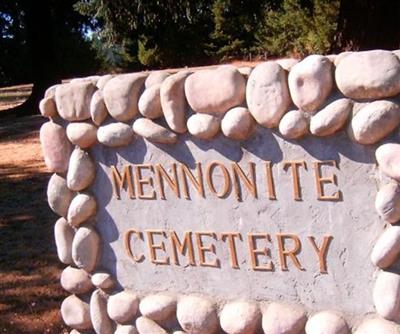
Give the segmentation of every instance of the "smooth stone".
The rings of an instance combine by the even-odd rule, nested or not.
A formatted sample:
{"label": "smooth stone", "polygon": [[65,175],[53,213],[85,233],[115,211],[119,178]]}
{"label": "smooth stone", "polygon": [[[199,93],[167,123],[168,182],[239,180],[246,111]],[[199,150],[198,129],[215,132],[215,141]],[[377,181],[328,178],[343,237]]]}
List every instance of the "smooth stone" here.
{"label": "smooth stone", "polygon": [[279,59],[275,60],[276,63],[280,65],[283,69],[289,72],[292,68],[295,65],[299,63],[299,60],[294,58],[282,58],[284,59]]}
{"label": "smooth stone", "polygon": [[206,114],[194,114],[188,118],[187,124],[188,132],[192,135],[198,138],[206,140],[210,139],[214,137],[219,133],[220,129],[220,124],[221,122],[219,118],[212,115]]}
{"label": "smooth stone", "polygon": [[95,178],[96,173],[96,169],[95,164],[89,153],[83,150],[78,147],[76,147],[72,153],[70,158],[67,175],[67,181],[68,187],[72,190],[76,191],[80,191],[90,186],[93,182]]}
{"label": "smooth stone", "polygon": [[107,309],[108,314],[110,318],[117,322],[121,324],[127,323],[133,319],[137,313],[139,305],[139,300],[136,294],[130,291],[126,290],[110,296],[108,300]]}
{"label": "smooth stone", "polygon": [[310,317],[306,324],[305,330],[306,334],[349,334],[350,332],[349,328],[345,320],[339,315],[335,313],[327,311],[323,311],[318,313],[317,313]]}
{"label": "smooth stone", "polygon": [[288,82],[291,96],[294,103],[298,108],[308,112],[315,112],[323,103],[329,95],[333,86],[333,79],[332,70],[333,64],[326,57],[318,55],[312,55],[307,57],[297,64],[293,66],[289,73]]}
{"label": "smooth stone", "polygon": [[74,329],[71,331],[70,330],[70,334],[82,334],[82,332],[80,331],[78,331]]}
{"label": "smooth stone", "polygon": [[400,226],[393,226],[389,225],[380,236],[375,244],[371,254],[371,260],[374,265],[380,268],[384,269],[389,267],[395,263],[399,257],[400,253]]}
{"label": "smooth stone", "polygon": [[160,99],[163,113],[166,121],[169,127],[175,132],[180,133],[184,133],[187,131],[186,122],[186,115],[188,107],[185,95],[184,87],[186,79],[190,72],[183,71],[172,75],[165,79],[162,84],[160,90]]}
{"label": "smooth stone", "polygon": [[112,79],[115,75],[110,74],[106,74],[106,75],[101,76],[98,80],[96,84],[96,86],[100,89],[98,90],[102,90],[107,82]]}
{"label": "smooth stone", "polygon": [[355,52],[352,51],[347,51],[340,53],[338,55],[337,54],[334,60],[334,65],[337,67],[341,60],[353,53]]}
{"label": "smooth stone", "polygon": [[118,122],[116,123],[112,123],[105,125],[99,127],[97,133],[97,138],[100,143],[106,146],[111,147],[116,147],[125,146],[132,142],[134,138],[134,133],[132,128],[127,124]]}
{"label": "smooth stone", "polygon": [[119,325],[114,333],[115,334],[139,334],[135,326],[131,325]]}
{"label": "smooth stone", "polygon": [[240,67],[236,69],[245,77],[248,78],[251,73],[253,69],[254,68],[250,67],[244,66],[246,67]]}
{"label": "smooth stone", "polygon": [[196,296],[184,296],[178,301],[177,308],[177,318],[180,325],[184,331],[193,334],[213,334],[217,332],[219,327],[217,314],[214,305],[210,300]]}
{"label": "smooth stone", "polygon": [[55,94],[56,88],[61,84],[56,84],[54,85],[53,85],[46,89],[44,96],[44,98],[46,98],[50,97],[55,98]]}
{"label": "smooth stone", "polygon": [[73,262],[72,255],[72,243],[74,238],[75,230],[70,226],[65,218],[59,218],[55,224],[54,228],[55,244],[56,244],[57,254],[60,261],[65,264],[70,264]]}
{"label": "smooth stone", "polygon": [[89,82],[96,86],[98,81],[100,78],[100,76],[98,75],[91,75],[93,76],[82,77],[74,78],[70,80],[70,83],[83,82]]}
{"label": "smooth stone", "polygon": [[144,117],[151,119],[155,119],[163,116],[163,112],[161,106],[160,95],[160,91],[161,85],[153,85],[145,90],[139,99],[138,105],[139,111]]}
{"label": "smooth stone", "polygon": [[387,100],[378,100],[370,103],[360,109],[350,122],[350,136],[356,141],[361,144],[367,145],[376,143],[391,133],[400,123],[400,108],[398,104]]}
{"label": "smooth stone", "polygon": [[68,138],[73,144],[78,146],[81,148],[87,148],[93,146],[97,141],[97,128],[93,124],[86,122],[76,122],[72,123],[69,123],[66,129],[66,133]]}
{"label": "smooth stone", "polygon": [[162,321],[166,320],[170,318],[175,314],[177,301],[175,297],[170,295],[164,294],[155,294],[153,295],[149,295],[142,299],[139,305],[139,309],[142,315],[146,317],[155,321]]}
{"label": "smooth stone", "polygon": [[377,277],[374,288],[373,293],[373,299],[376,311],[380,316],[388,320],[396,321],[400,321],[400,275],[398,274],[386,271],[380,271]]}
{"label": "smooth stone", "polygon": [[61,305],[61,314],[62,318],[66,325],[75,329],[80,330],[86,330],[92,328],[91,320],[90,319],[89,304],[85,302],[76,296],[72,295],[64,299]]}
{"label": "smooth stone", "polygon": [[76,195],[72,201],[68,211],[67,219],[70,224],[75,227],[79,227],[83,223],[96,214],[97,208],[97,204],[95,198],[87,194],[83,193],[78,193],[80,194]]}
{"label": "smooth stone", "polygon": [[338,55],[334,54],[330,54],[325,56],[334,64],[336,59],[337,59]]}
{"label": "smooth stone", "polygon": [[263,313],[262,322],[262,327],[265,333],[272,334],[298,334],[303,333],[307,318],[306,314],[303,309],[297,306],[292,306],[284,304],[278,303],[271,303],[266,309]]}
{"label": "smooth stone", "polygon": [[376,159],[380,169],[383,173],[392,178],[400,182],[400,145],[395,143],[388,143],[380,146],[376,149],[375,154]]}
{"label": "smooth stone", "polygon": [[50,117],[54,117],[58,115],[56,104],[54,98],[55,97],[46,97],[42,99],[39,104],[39,109],[42,116],[50,118]]}
{"label": "smooth stone", "polygon": [[155,322],[152,320],[143,316],[142,316],[136,319],[136,327],[139,334],[168,334],[166,330],[165,330]]}
{"label": "smooth stone", "polygon": [[72,255],[75,265],[79,268],[81,268],[90,273],[95,269],[99,257],[100,245],[100,239],[97,233],[92,226],[82,226],[77,229],[74,237],[72,245]]}
{"label": "smooth stone", "polygon": [[115,282],[112,278],[110,274],[103,272],[98,272],[94,274],[91,277],[92,284],[98,288],[103,289],[108,289],[112,288],[115,284]]}
{"label": "smooth stone", "polygon": [[104,101],[103,93],[101,90],[97,90],[93,95],[90,104],[90,111],[92,122],[98,126],[99,126],[104,122],[108,115],[108,111]]}
{"label": "smooth stone", "polygon": [[346,98],[340,98],[330,103],[325,107],[312,116],[310,123],[310,131],[313,135],[320,136],[327,136],[332,135],[343,128],[347,121],[352,110],[353,105],[352,101]]}
{"label": "smooth stone", "polygon": [[254,132],[256,124],[252,116],[247,108],[241,107],[237,107],[228,111],[224,116],[221,122],[221,129],[224,135],[229,138],[235,140],[245,140],[249,138]]}
{"label": "smooth stone", "polygon": [[81,269],[68,266],[62,271],[60,281],[62,288],[72,294],[83,294],[88,292],[93,289],[93,285],[90,278],[89,274],[85,271]]}
{"label": "smooth stone", "polygon": [[230,65],[219,66],[217,69],[208,69],[196,71],[187,78],[185,84],[185,92],[187,100],[190,106],[195,112],[219,115],[223,114],[233,107],[239,106],[245,101],[246,80],[234,66]]}
{"label": "smooth stone", "polygon": [[290,139],[296,139],[300,138],[304,136],[308,133],[309,122],[309,118],[307,117],[306,113],[300,110],[292,110],[285,114],[281,120],[279,124],[279,131],[285,138]]}
{"label": "smooth stone", "polygon": [[110,115],[115,119],[122,122],[133,119],[138,113],[138,102],[142,87],[147,76],[145,73],[133,73],[131,74],[125,74],[119,75],[109,80],[104,86],[103,91],[104,101]]}
{"label": "smooth stone", "polygon": [[96,90],[96,86],[89,81],[79,81],[59,85],[56,89],[55,95],[55,99],[59,115],[64,119],[68,121],[80,121],[85,120],[90,118],[90,103],[92,96]]}
{"label": "smooth stone", "polygon": [[246,88],[246,96],[247,102],[250,112],[258,123],[263,126],[269,128],[276,127],[284,114],[288,109],[291,103],[287,80],[287,75],[285,71],[280,65],[271,61],[262,63],[256,66],[249,77]]}
{"label": "smooth stone", "polygon": [[400,332],[400,327],[394,323],[380,318],[376,318],[374,319],[368,319],[362,322],[360,326],[355,330],[354,334],[399,334]]}
{"label": "smooth stone", "polygon": [[373,51],[354,52],[341,59],[336,68],[335,75],[337,87],[344,95],[354,99],[378,99],[395,96],[400,93],[400,61],[392,52],[384,50],[371,50]]}
{"label": "smooth stone", "polygon": [[48,183],[47,190],[47,198],[49,206],[54,212],[61,216],[66,217],[70,204],[74,196],[74,192],[68,188],[66,179],[62,176],[58,174],[54,173],[51,177]]}
{"label": "smooth stone", "polygon": [[145,81],[145,88],[147,89],[150,87],[157,85],[161,85],[164,80],[171,75],[169,74],[171,73],[164,71],[152,71],[148,76]]}
{"label": "smooth stone", "polygon": [[397,223],[400,219],[400,185],[394,182],[387,184],[380,188],[377,194],[375,201],[375,207],[378,213],[383,220],[392,223]]}
{"label": "smooth stone", "polygon": [[103,293],[103,292],[99,290],[95,290],[92,294],[90,300],[90,316],[94,331],[98,334],[114,334],[114,326],[112,321],[109,317],[107,313],[107,297]]}
{"label": "smooth stone", "polygon": [[149,141],[156,143],[167,144],[174,144],[177,142],[178,138],[176,134],[151,120],[146,118],[138,118],[133,124],[133,131],[137,134],[145,138]]}
{"label": "smooth stone", "polygon": [[222,310],[220,316],[220,323],[221,327],[226,333],[231,334],[255,334],[261,326],[261,313],[257,305],[253,303],[239,301],[237,302],[232,302],[225,305]]}
{"label": "smooth stone", "polygon": [[68,169],[69,158],[72,150],[72,146],[67,137],[65,131],[63,127],[50,121],[43,124],[40,129],[40,138],[42,150],[44,157],[45,163],[50,172],[63,173]]}

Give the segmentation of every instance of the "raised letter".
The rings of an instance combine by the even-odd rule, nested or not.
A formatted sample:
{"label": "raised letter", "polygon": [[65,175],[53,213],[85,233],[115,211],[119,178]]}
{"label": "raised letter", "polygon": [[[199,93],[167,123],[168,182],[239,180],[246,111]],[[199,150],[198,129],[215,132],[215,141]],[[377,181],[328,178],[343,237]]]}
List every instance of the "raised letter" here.
{"label": "raised letter", "polygon": [[205,197],[204,190],[203,180],[202,167],[200,162],[198,162],[197,164],[196,162],[197,177],[197,181],[196,179],[190,170],[186,165],[182,164],[181,165],[182,177],[183,193],[186,199],[190,199],[188,188],[188,183],[187,179],[188,177],[195,188],[196,188],[198,192],[203,198]]}
{"label": "raised letter", "polygon": [[169,264],[169,258],[167,255],[163,260],[157,259],[156,249],[157,250],[161,250],[165,252],[165,245],[163,241],[159,244],[154,244],[154,241],[153,236],[156,235],[160,235],[164,237],[165,237],[165,232],[162,230],[147,230],[146,229],[148,246],[150,254],[150,259],[152,263],[159,264]]}
{"label": "raised letter", "polygon": [[212,253],[216,255],[215,243],[208,246],[204,246],[202,238],[204,236],[208,236],[213,238],[217,241],[217,235],[213,232],[195,232],[196,237],[196,241],[199,255],[199,262],[201,266],[212,267],[219,267],[219,259],[217,258],[212,262],[206,262],[205,255],[206,251]]}
{"label": "raised letter", "polygon": [[327,269],[326,258],[329,245],[333,238],[333,236],[324,236],[323,242],[321,248],[319,249],[315,242],[315,237],[309,235],[308,239],[310,242],[312,246],[318,257],[320,272],[323,273],[327,273]]}
{"label": "raised letter", "polygon": [[185,252],[187,253],[189,261],[188,265],[194,266],[196,265],[194,256],[193,245],[191,236],[191,232],[185,232],[184,236],[184,240],[182,244],[174,231],[170,231],[170,235],[169,235],[172,248],[172,254],[173,262],[175,265],[179,265],[178,253],[178,249],[183,256]]}
{"label": "raised letter", "polygon": [[275,188],[272,171],[272,165],[271,161],[266,161],[264,162],[265,164],[266,180],[268,192],[268,198],[271,200],[276,200],[276,195]]}
{"label": "raised letter", "polygon": [[136,172],[135,174],[136,186],[138,190],[138,197],[141,199],[154,199],[156,198],[156,194],[154,190],[155,189],[152,189],[152,190],[151,194],[147,195],[144,194],[144,190],[143,187],[144,185],[148,185],[152,187],[153,188],[153,180],[151,177],[147,178],[148,179],[143,179],[142,173],[142,169],[148,169],[153,172],[154,172],[154,167],[150,164],[138,164],[140,165],[136,165]]}
{"label": "raised letter", "polygon": [[242,200],[241,196],[241,192],[239,184],[240,184],[240,179],[243,181],[248,190],[253,196],[255,198],[257,198],[257,189],[255,169],[255,163],[253,162],[249,162],[249,168],[250,172],[251,180],[248,178],[240,166],[235,162],[233,162],[232,165],[232,169],[234,177],[233,176],[233,181],[236,197],[238,201]]}
{"label": "raised letter", "polygon": [[264,255],[270,257],[270,252],[269,248],[265,247],[261,249],[258,249],[256,243],[256,239],[264,239],[268,242],[270,242],[270,235],[265,233],[249,233],[248,236],[248,246],[249,248],[251,261],[253,270],[272,271],[273,271],[274,267],[272,261],[269,261],[267,264],[263,265],[258,265],[258,256],[259,254]]}
{"label": "raised letter", "polygon": [[127,165],[123,167],[123,173],[121,178],[121,176],[116,167],[116,166],[112,165],[111,168],[113,183],[113,185],[114,193],[117,199],[120,199],[120,189],[122,189],[123,188],[125,183],[127,184],[129,196],[131,199],[135,199],[135,193],[132,180],[131,166]]}
{"label": "raised letter", "polygon": [[238,237],[239,240],[242,240],[241,234],[238,232],[224,232],[226,233],[221,233],[221,237],[222,241],[226,241],[224,239],[228,239],[228,243],[229,251],[231,259],[231,267],[237,269],[239,269],[239,265],[237,255],[235,240],[235,237]]}
{"label": "raised letter", "polygon": [[292,171],[293,187],[294,195],[294,199],[298,201],[302,200],[301,195],[301,189],[299,175],[298,168],[302,166],[306,169],[307,169],[305,161],[302,160],[298,161],[286,161],[282,164],[284,169],[288,169],[290,167]]}
{"label": "raised letter", "polygon": [[178,198],[180,198],[180,193],[179,184],[176,165],[174,162],[172,165],[173,176],[173,180],[161,165],[162,164],[157,164],[155,165],[155,169],[156,179],[157,179],[160,190],[161,195],[161,199],[165,199],[165,195],[164,184],[163,179],[165,179],[174,193],[175,193]]}
{"label": "raised letter", "polygon": [[340,198],[341,191],[340,190],[331,195],[326,195],[323,188],[324,184],[333,184],[337,186],[337,179],[336,174],[332,174],[331,176],[323,177],[322,176],[321,170],[321,166],[326,165],[328,165],[333,166],[337,168],[337,162],[334,160],[328,160],[326,161],[317,161],[313,162],[316,180],[316,187],[318,196],[318,200],[332,200],[336,201],[340,199]]}
{"label": "raised letter", "polygon": [[142,233],[134,229],[130,229],[126,231],[124,235],[124,248],[130,258],[131,258],[136,262],[140,262],[144,260],[144,255],[142,254],[139,256],[138,257],[133,254],[130,241],[133,234],[136,234],[139,239],[143,240],[143,238]]}
{"label": "raised letter", "polygon": [[[222,163],[216,161],[211,163],[207,166],[206,173],[206,178],[207,184],[212,193],[214,193],[217,197],[222,198],[223,198],[227,195],[231,188],[231,181],[228,170],[226,168]],[[219,166],[223,174],[224,182],[224,186],[221,191],[222,192],[218,193],[213,182],[212,176],[214,169],[218,166]]]}
{"label": "raised letter", "polygon": [[[289,256],[298,270],[304,270],[301,265],[296,255],[301,251],[301,243],[299,239],[296,235],[290,234],[277,234],[278,245],[278,249],[280,261],[281,269],[283,271],[288,271],[287,262],[286,258]],[[292,239],[294,242],[294,248],[291,250],[286,250],[285,247],[285,239]]]}

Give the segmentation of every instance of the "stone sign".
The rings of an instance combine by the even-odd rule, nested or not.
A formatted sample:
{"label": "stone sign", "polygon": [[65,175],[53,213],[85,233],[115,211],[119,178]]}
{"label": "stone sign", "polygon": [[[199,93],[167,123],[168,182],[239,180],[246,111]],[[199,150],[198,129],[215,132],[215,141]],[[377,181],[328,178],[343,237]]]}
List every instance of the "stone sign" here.
{"label": "stone sign", "polygon": [[40,135],[46,164],[53,173],[48,186],[48,204],[61,218],[55,223],[55,240],[60,261],[68,266],[61,273],[61,286],[71,294],[60,306],[64,322],[78,333],[146,333],[241,334],[399,333],[400,309],[399,301],[400,277],[396,263],[400,253],[400,228],[396,224],[400,218],[400,147],[397,131],[400,121],[400,53],[378,50],[332,56],[310,56],[301,61],[287,59],[262,63],[253,68],[237,68],[227,65],[193,71],[140,73],[81,78],[50,88],[39,106],[42,114],[51,119],[41,127]]}

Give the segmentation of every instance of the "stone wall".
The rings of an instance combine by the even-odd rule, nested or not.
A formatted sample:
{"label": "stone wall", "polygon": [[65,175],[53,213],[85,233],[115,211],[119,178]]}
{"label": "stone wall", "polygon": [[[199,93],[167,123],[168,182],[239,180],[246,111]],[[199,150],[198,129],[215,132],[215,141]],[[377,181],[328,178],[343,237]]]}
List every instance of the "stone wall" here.
{"label": "stone wall", "polygon": [[[61,304],[61,313],[65,323],[73,329],[72,333],[194,333],[198,334],[217,333],[329,333],[399,333],[400,305],[398,301],[400,288],[400,275],[395,266],[400,253],[400,228],[396,224],[400,218],[400,148],[398,132],[400,121],[400,50],[391,51],[372,51],[326,56],[312,55],[302,60],[286,59],[262,63],[253,68],[237,68],[227,65],[193,71],[137,73],[73,79],[71,82],[49,88],[40,104],[41,114],[51,119],[41,127],[40,136],[46,164],[53,175],[50,179],[47,193],[50,208],[60,216],[54,227],[59,260],[67,266],[61,274],[61,284],[71,295]],[[327,137],[343,131],[354,143],[376,149],[375,156],[382,178],[374,205],[385,227],[372,249],[366,249],[378,271],[372,293],[376,314],[361,314],[357,321],[353,321],[344,314],[328,310],[312,311],[301,305],[275,301],[235,300],[227,302],[216,301],[206,290],[194,294],[175,294],[159,293],[142,296],[131,289],[120,290],[114,276],[98,267],[102,244],[96,225],[97,201],[91,190],[96,174],[96,162],[93,158],[92,147],[99,146],[117,148],[128,145],[139,136],[156,145],[175,145],[182,135],[206,141],[221,136],[244,145],[260,128],[265,128],[291,142],[296,142],[308,136]],[[364,303],[356,296],[349,296],[356,303]]]}

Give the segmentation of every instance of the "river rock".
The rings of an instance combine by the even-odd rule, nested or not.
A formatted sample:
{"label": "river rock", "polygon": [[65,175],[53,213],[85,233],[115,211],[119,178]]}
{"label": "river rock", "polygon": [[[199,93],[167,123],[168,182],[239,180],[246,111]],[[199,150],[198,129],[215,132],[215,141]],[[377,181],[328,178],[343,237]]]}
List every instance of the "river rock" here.
{"label": "river rock", "polygon": [[95,178],[96,168],[94,162],[90,156],[89,153],[77,147],[74,150],[71,155],[68,168],[67,177],[67,181],[68,187],[72,190],[76,191],[80,191],[86,188],[91,185]]}
{"label": "river rock", "polygon": [[221,122],[221,129],[224,135],[230,139],[239,140],[245,140],[249,138],[253,133],[255,129],[256,124],[252,116],[247,108],[241,107],[237,107],[228,111],[224,116]]}
{"label": "river rock", "polygon": [[77,81],[79,82],[74,82],[62,84],[57,87],[55,93],[55,99],[57,107],[58,112],[61,117],[68,121],[80,121],[85,120],[90,118],[90,103],[92,96],[96,90],[96,86],[89,81]]}
{"label": "river rock", "polygon": [[306,334],[349,334],[350,332],[349,328],[345,320],[339,315],[335,313],[327,311],[323,311],[315,314],[311,317],[309,319],[306,324],[305,330]]}
{"label": "river rock", "polygon": [[90,110],[91,118],[94,124],[98,126],[100,126],[108,116],[108,112],[107,108],[105,104],[102,90],[97,90],[93,95],[90,104]]}
{"label": "river rock", "polygon": [[141,114],[145,117],[151,119],[155,119],[163,116],[163,112],[161,108],[160,91],[161,85],[153,85],[145,90],[141,96],[138,103],[138,107]]}
{"label": "river rock", "polygon": [[400,124],[400,107],[398,104],[388,100],[381,100],[372,102],[361,108],[353,118],[350,124],[350,136],[357,142],[365,145],[370,144],[374,144],[388,135]]}
{"label": "river rock", "polygon": [[44,96],[44,98],[46,98],[50,97],[55,98],[55,94],[56,88],[61,84],[56,84],[54,85],[53,85],[46,89]]}
{"label": "river rock", "polygon": [[294,58],[282,58],[284,59],[279,59],[275,60],[276,63],[280,65],[283,69],[289,72],[292,68],[292,67],[298,63],[299,63],[299,60]]}
{"label": "river rock", "polygon": [[68,165],[70,154],[71,154],[72,146],[67,137],[65,131],[63,127],[50,121],[43,124],[40,129],[40,140],[45,162],[48,169],[52,172],[60,173],[64,173],[68,169]]}
{"label": "river rock", "polygon": [[190,116],[187,122],[187,126],[189,133],[198,138],[206,140],[210,139],[214,137],[219,133],[221,120],[219,118],[212,115],[206,114],[194,114]]}
{"label": "river rock", "polygon": [[393,182],[388,184],[387,184],[380,188],[377,194],[375,202],[375,207],[378,213],[382,219],[390,223],[395,223],[400,220],[400,184]]}
{"label": "river rock", "polygon": [[248,106],[251,113],[257,122],[264,127],[272,128],[277,126],[284,113],[287,111],[291,103],[287,80],[287,75],[283,68],[278,63],[270,61],[268,62],[262,63],[256,66],[249,77],[246,88],[246,97]]}
{"label": "river rock", "polygon": [[46,97],[42,99],[39,104],[39,109],[42,116],[50,118],[50,117],[54,117],[58,114],[56,105],[55,101],[53,97]]}
{"label": "river rock", "polygon": [[98,80],[96,84],[96,86],[100,89],[98,90],[102,90],[107,82],[112,79],[115,75],[110,74],[106,74],[106,75],[101,76]]}
{"label": "river rock", "polygon": [[400,254],[400,226],[393,226],[389,225],[380,236],[377,241],[372,251],[371,256],[371,260],[374,265],[382,269],[387,268],[394,264],[398,258]]}
{"label": "river rock", "polygon": [[254,68],[246,66],[244,67],[240,67],[236,69],[246,78],[248,78],[251,73],[253,69]]}
{"label": "river rock", "polygon": [[76,266],[83,269],[88,272],[92,272],[95,268],[99,256],[100,246],[100,239],[97,233],[92,226],[82,226],[77,229],[74,237],[72,245],[72,257]]}
{"label": "river rock", "polygon": [[279,131],[285,138],[290,139],[296,139],[300,138],[304,136],[308,133],[309,119],[306,114],[306,113],[300,110],[292,110],[285,114],[281,120],[279,124]]}
{"label": "river rock", "polygon": [[69,140],[74,144],[82,148],[87,148],[94,145],[97,141],[97,128],[93,124],[86,122],[75,122],[73,123],[69,123],[66,129],[66,133]]}
{"label": "river rock", "polygon": [[114,333],[115,334],[139,334],[135,326],[131,325],[119,325]]}
{"label": "river rock", "polygon": [[223,114],[233,107],[239,106],[245,101],[246,80],[234,66],[229,65],[225,65],[214,69],[199,70],[192,74],[186,79],[185,86],[185,92],[187,100],[190,106],[195,112],[202,113],[208,113],[218,115]]}
{"label": "river rock", "polygon": [[76,296],[72,295],[63,300],[61,307],[61,314],[62,318],[66,325],[78,330],[86,330],[92,328],[90,317],[89,308],[89,304],[85,302]]}
{"label": "river rock", "polygon": [[288,82],[291,96],[294,103],[298,108],[308,112],[315,112],[323,103],[330,93],[333,86],[332,64],[327,57],[316,55],[311,55],[292,67],[291,71],[289,73]]}
{"label": "river rock", "polygon": [[354,334],[389,334],[399,334],[400,330],[400,327],[394,323],[380,318],[377,318],[373,319],[368,319],[363,321],[359,327],[355,330]]}
{"label": "river rock", "polygon": [[146,89],[153,86],[160,85],[161,85],[164,80],[171,75],[169,74],[171,73],[164,71],[152,71],[148,76],[146,80],[145,81],[145,87]]}
{"label": "river rock", "polygon": [[373,51],[356,52],[352,53],[341,59],[336,68],[335,75],[337,85],[339,89],[344,95],[354,99],[377,99],[395,96],[400,93],[400,61],[392,52],[383,50],[371,50]]}
{"label": "river rock", "polygon": [[153,295],[149,295],[142,299],[139,305],[140,312],[144,316],[155,321],[162,321],[166,320],[170,318],[175,314],[177,301],[175,296],[164,294],[155,294]]}
{"label": "river rock", "polygon": [[179,323],[183,330],[192,334],[215,334],[218,330],[218,317],[213,303],[207,299],[196,296],[184,296],[178,301],[177,308],[177,318]]}
{"label": "river rock", "polygon": [[80,193],[74,197],[69,208],[67,217],[68,221],[71,225],[75,227],[79,227],[83,223],[96,214],[97,206],[96,200],[91,196],[84,193]]}
{"label": "river rock", "polygon": [[61,262],[65,264],[70,264],[73,262],[72,257],[72,244],[75,232],[73,228],[70,226],[65,218],[59,218],[55,224],[54,229],[55,242],[57,250],[58,257]]}
{"label": "river rock", "polygon": [[62,287],[67,291],[72,294],[83,294],[89,292],[93,287],[90,277],[88,273],[81,269],[68,266],[62,271],[60,281]]}
{"label": "river rock", "polygon": [[112,278],[110,274],[103,272],[98,272],[94,274],[91,277],[92,284],[98,288],[103,289],[108,289],[112,288],[115,284],[115,282]]}
{"label": "river rock", "polygon": [[110,115],[115,119],[122,122],[133,119],[138,113],[138,101],[145,80],[147,75],[143,73],[133,73],[131,74],[125,74],[119,75],[113,78],[106,83],[103,90],[104,100],[106,106]]}
{"label": "river rock", "polygon": [[168,144],[174,144],[177,142],[178,138],[176,134],[149,119],[143,118],[138,118],[133,124],[133,131],[137,134],[145,138],[150,141],[155,143]]}
{"label": "river rock", "polygon": [[334,65],[337,67],[341,60],[353,53],[355,52],[352,51],[347,51],[340,53],[338,55],[337,54],[334,60]]}
{"label": "river rock", "polygon": [[185,81],[190,72],[182,71],[170,76],[164,80],[161,86],[160,91],[160,99],[163,113],[166,121],[169,127],[174,131],[178,133],[183,133],[187,131],[186,122],[186,115],[188,107],[185,95],[184,89]]}
{"label": "river rock", "polygon": [[69,189],[67,185],[67,182],[65,178],[58,174],[54,173],[51,177],[48,184],[47,189],[47,195],[48,203],[51,209],[56,213],[61,216],[66,217],[68,210],[70,204],[74,196],[74,192]]}
{"label": "river rock", "polygon": [[381,271],[378,275],[375,284],[373,292],[373,299],[376,311],[380,316],[388,320],[396,321],[400,321],[400,275],[392,272],[386,271]]}
{"label": "river rock", "polygon": [[168,334],[166,330],[165,330],[155,322],[147,317],[142,316],[136,319],[136,327],[139,334],[150,334],[148,333],[155,334]]}
{"label": "river rock", "polygon": [[107,309],[108,314],[110,318],[119,323],[122,324],[129,322],[134,318],[137,313],[139,305],[139,299],[136,294],[127,290],[123,291],[110,296],[108,300]]}
{"label": "river rock", "polygon": [[306,314],[302,308],[279,303],[271,303],[266,309],[263,313],[262,322],[262,327],[265,333],[272,334],[299,334],[304,332],[304,328],[307,319]]}
{"label": "river rock", "polygon": [[116,123],[112,123],[105,125],[99,127],[97,133],[97,138],[100,143],[106,146],[113,147],[125,146],[132,142],[134,138],[134,133],[132,127],[124,123],[118,122]]}
{"label": "river rock", "polygon": [[261,312],[256,304],[247,302],[238,301],[229,303],[224,306],[220,315],[220,323],[221,327],[226,333],[231,334],[254,334],[258,331],[261,326]]}
{"label": "river rock", "polygon": [[100,78],[100,76],[98,75],[91,75],[93,76],[82,77],[74,78],[70,80],[71,83],[82,82],[89,82],[96,86],[98,81]]}
{"label": "river rock", "polygon": [[313,135],[320,136],[328,136],[333,134],[343,128],[347,121],[351,112],[353,104],[351,100],[346,98],[341,98],[332,102],[312,116],[310,123],[310,131]]}
{"label": "river rock", "polygon": [[377,148],[375,154],[377,162],[381,171],[388,176],[400,182],[400,145],[393,143],[388,143],[382,145]]}
{"label": "river rock", "polygon": [[93,328],[96,334],[114,334],[113,322],[109,317],[107,313],[107,297],[103,292],[99,290],[95,290],[92,294],[90,300],[90,315]]}

